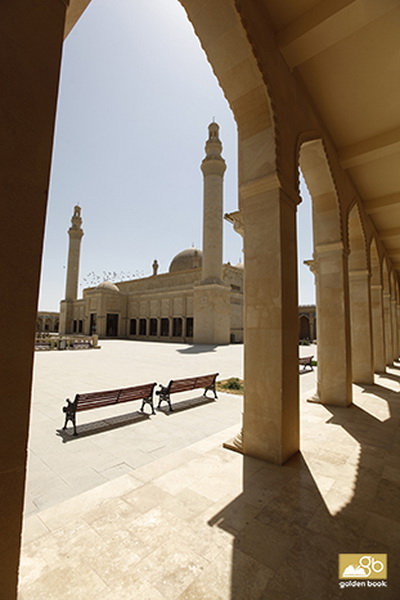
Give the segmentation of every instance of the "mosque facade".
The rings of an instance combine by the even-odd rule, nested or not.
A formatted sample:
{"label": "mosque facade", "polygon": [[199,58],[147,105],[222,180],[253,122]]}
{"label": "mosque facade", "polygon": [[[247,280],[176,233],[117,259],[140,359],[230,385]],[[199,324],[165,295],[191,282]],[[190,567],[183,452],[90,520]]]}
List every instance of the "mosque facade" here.
{"label": "mosque facade", "polygon": [[116,282],[104,281],[97,286],[84,289],[82,299],[77,299],[81,242],[83,236],[81,210],[80,206],[75,206],[69,230],[69,245],[65,299],[60,302],[60,333],[96,334],[101,337],[211,344],[226,344],[234,342],[243,342],[243,264],[223,264],[223,179],[226,165],[222,155],[222,146],[219,136],[219,126],[214,121],[208,126],[209,136],[205,146],[205,157],[201,165],[204,181],[203,210],[203,249],[191,248],[183,250],[172,259],[167,273],[159,273],[156,259],[152,266],[153,272],[151,276],[127,281]]}

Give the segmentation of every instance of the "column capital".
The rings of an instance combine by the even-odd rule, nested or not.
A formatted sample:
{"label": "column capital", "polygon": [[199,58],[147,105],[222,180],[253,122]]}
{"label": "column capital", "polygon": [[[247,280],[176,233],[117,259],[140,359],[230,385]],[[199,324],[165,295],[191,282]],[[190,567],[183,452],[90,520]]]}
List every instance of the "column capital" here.
{"label": "column capital", "polygon": [[249,181],[244,182],[239,185],[240,200],[247,200],[252,197],[267,193],[268,192],[280,190],[286,197],[289,204],[296,206],[300,203],[301,199],[297,191],[289,185],[286,185],[282,182],[277,173],[274,172],[262,177],[257,178]]}
{"label": "column capital", "polygon": [[303,263],[305,265],[308,267],[313,275],[316,276],[318,272],[318,267],[317,263],[315,259],[310,259],[308,260],[304,260]]}
{"label": "column capital", "polygon": [[342,253],[347,255],[348,251],[345,247],[342,241],[337,241],[335,242],[331,242],[323,244],[319,244],[315,246],[315,253],[318,255],[333,253]]}
{"label": "column capital", "polygon": [[355,280],[364,280],[370,278],[370,273],[368,269],[355,269],[353,270],[349,270],[348,275],[350,279]]}
{"label": "column capital", "polygon": [[225,220],[233,224],[234,230],[238,233],[243,237],[244,233],[244,221],[242,213],[240,211],[236,211],[234,212],[225,214],[224,217]]}

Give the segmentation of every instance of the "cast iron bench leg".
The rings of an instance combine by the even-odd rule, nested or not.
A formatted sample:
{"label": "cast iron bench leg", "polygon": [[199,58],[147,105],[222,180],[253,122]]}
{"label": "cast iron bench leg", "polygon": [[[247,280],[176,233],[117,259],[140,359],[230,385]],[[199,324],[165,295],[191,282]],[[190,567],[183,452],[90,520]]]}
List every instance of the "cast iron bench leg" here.
{"label": "cast iron bench leg", "polygon": [[144,406],[147,404],[149,404],[151,408],[152,412],[153,415],[157,414],[156,413],[154,409],[154,406],[152,398],[142,399],[142,404],[140,410],[140,412],[144,413]]}
{"label": "cast iron bench leg", "polygon": [[218,399],[216,391],[215,384],[214,384],[210,386],[205,388],[204,393],[203,391],[203,396],[207,397],[207,391],[209,390],[213,392],[214,394],[214,398],[217,399]]}

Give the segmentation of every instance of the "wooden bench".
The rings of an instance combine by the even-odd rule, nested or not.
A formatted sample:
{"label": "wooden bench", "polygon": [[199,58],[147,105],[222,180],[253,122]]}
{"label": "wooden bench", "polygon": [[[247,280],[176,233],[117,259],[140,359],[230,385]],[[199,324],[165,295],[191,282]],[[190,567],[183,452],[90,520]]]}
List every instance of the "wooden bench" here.
{"label": "wooden bench", "polygon": [[89,341],[85,340],[83,341],[75,341],[70,344],[70,348],[75,349],[87,349],[91,348],[91,344]]}
{"label": "wooden bench", "polygon": [[35,350],[50,350],[51,348],[51,343],[49,342],[42,341],[39,341],[35,342]]}
{"label": "wooden bench", "polygon": [[66,429],[68,421],[72,422],[74,429],[74,435],[77,435],[76,424],[76,412],[112,405],[135,400],[142,400],[140,411],[144,413],[144,405],[149,404],[152,410],[152,414],[156,414],[154,409],[153,400],[153,393],[156,383],[152,383],[120,389],[94,392],[79,394],[77,393],[73,402],[66,398],[67,406],[63,407],[63,411],[65,414],[65,420],[63,430]]}
{"label": "wooden bench", "polygon": [[313,359],[313,354],[312,356],[302,357],[298,359],[299,363],[299,366],[303,366],[302,372],[306,371],[307,367],[309,367],[312,371],[313,369],[312,361]]}
{"label": "wooden bench", "polygon": [[157,390],[155,394],[159,396],[159,401],[157,407],[159,409],[163,401],[168,403],[170,411],[172,410],[170,394],[187,391],[199,388],[204,388],[203,396],[206,396],[208,390],[213,391],[215,400],[217,399],[216,388],[216,380],[218,373],[214,374],[206,375],[182,379],[176,380],[171,380],[167,386],[160,385],[160,390]]}

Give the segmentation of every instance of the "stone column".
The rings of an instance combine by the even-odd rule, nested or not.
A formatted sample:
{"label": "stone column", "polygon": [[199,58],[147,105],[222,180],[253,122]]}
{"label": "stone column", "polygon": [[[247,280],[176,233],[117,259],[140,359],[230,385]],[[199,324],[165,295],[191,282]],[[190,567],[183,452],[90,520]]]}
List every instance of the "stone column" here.
{"label": "stone column", "polygon": [[398,347],[398,351],[397,353],[399,358],[400,356],[400,304],[396,304],[397,323],[397,333]]}
{"label": "stone column", "polygon": [[204,178],[203,233],[202,280],[199,285],[195,287],[193,300],[194,318],[194,343],[205,344],[228,344],[230,340],[230,288],[223,283],[222,278],[223,207],[223,176],[227,166],[221,155],[222,145],[219,136],[219,126],[214,122],[209,125],[209,137],[205,146],[206,155],[201,166]]}
{"label": "stone column", "polygon": [[316,264],[317,330],[318,357],[317,394],[309,400],[311,401],[340,406],[349,406],[352,400],[351,349],[347,255],[341,242],[335,242],[316,246],[314,256]]}
{"label": "stone column", "polygon": [[2,430],[0,439],[0,565],[1,597],[10,600],[16,599],[24,491],[30,405],[33,353],[42,249],[50,170],[66,4],[60,0],[49,2],[33,2],[29,0],[4,0],[0,4],[0,66],[3,83],[0,96],[0,126],[2,142],[0,146],[1,193],[0,218],[3,225],[0,240],[2,293],[0,299],[2,320],[1,329],[3,339],[8,341],[0,346],[0,362],[2,369]]}
{"label": "stone column", "polygon": [[352,363],[352,377],[354,383],[367,384],[372,384],[374,381],[373,358],[372,335],[371,310],[370,287],[370,273],[366,268],[349,271],[350,314],[351,322],[351,341]]}
{"label": "stone column", "polygon": [[244,351],[245,391],[242,437],[242,449],[244,453],[281,465],[299,449],[298,313],[297,282],[296,209],[298,198],[295,192],[288,193],[277,185],[276,177],[272,176],[241,185],[241,212],[244,221],[245,283],[245,311],[244,315],[245,343]]}
{"label": "stone column", "polygon": [[384,316],[385,338],[385,355],[386,365],[391,365],[393,362],[393,344],[392,335],[391,312],[391,300],[390,293],[384,292],[383,295],[383,308]]}
{"label": "stone column", "polygon": [[393,361],[397,361],[399,357],[398,352],[397,326],[397,317],[396,300],[392,296],[391,303],[391,313],[392,335],[392,355]]}
{"label": "stone column", "polygon": [[383,288],[381,284],[371,284],[371,303],[372,321],[373,343],[373,356],[374,372],[385,372],[386,365],[385,356],[384,318],[383,317],[383,305],[382,290]]}

